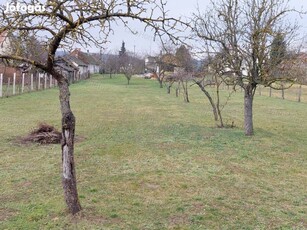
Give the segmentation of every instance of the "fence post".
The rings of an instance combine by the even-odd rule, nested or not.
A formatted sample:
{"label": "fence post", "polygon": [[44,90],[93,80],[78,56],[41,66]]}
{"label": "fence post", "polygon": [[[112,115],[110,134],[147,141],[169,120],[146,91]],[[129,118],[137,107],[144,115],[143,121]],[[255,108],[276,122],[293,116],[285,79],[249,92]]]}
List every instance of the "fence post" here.
{"label": "fence post", "polygon": [[49,74],[49,88],[52,88],[52,82],[53,78],[52,80],[52,76],[53,75]]}
{"label": "fence post", "polygon": [[6,96],[9,96],[10,86],[10,78],[8,78],[8,83]]}
{"label": "fence post", "polygon": [[38,90],[40,90],[41,82],[40,84],[41,74],[40,72],[38,75]]}
{"label": "fence post", "polygon": [[3,75],[1,72],[0,77],[0,97],[4,96],[3,95]]}
{"label": "fence post", "polygon": [[269,87],[269,97],[272,97],[272,89],[273,88]]}
{"label": "fence post", "polygon": [[15,95],[16,91],[16,73],[14,73],[13,80],[13,95]]}
{"label": "fence post", "polygon": [[259,87],[259,94],[261,97],[262,92],[261,91],[261,85],[259,85],[258,89]]}
{"label": "fence post", "polygon": [[47,87],[47,74],[42,75],[44,76],[44,88],[46,91]]}
{"label": "fence post", "polygon": [[298,102],[301,102],[302,86],[301,83],[299,87],[298,98]]}
{"label": "fence post", "polygon": [[24,90],[25,78],[25,73],[22,73],[22,87],[21,91],[23,94]]}
{"label": "fence post", "polygon": [[32,92],[34,88],[33,83],[33,72],[31,75],[31,81],[30,79],[31,83],[31,90]]}

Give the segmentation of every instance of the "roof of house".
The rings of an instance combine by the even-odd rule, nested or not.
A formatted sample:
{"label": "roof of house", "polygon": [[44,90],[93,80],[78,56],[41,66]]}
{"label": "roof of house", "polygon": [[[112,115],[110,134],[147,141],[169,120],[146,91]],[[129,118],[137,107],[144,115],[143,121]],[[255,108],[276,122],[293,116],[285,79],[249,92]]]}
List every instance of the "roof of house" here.
{"label": "roof of house", "polygon": [[73,56],[83,61],[85,64],[90,65],[100,65],[100,62],[93,54],[87,53],[82,52],[80,49],[76,49],[70,53],[70,56]]}
{"label": "roof of house", "polygon": [[71,62],[75,62],[78,66],[87,66],[89,65],[85,63],[80,59],[74,56],[70,55],[65,55],[67,56],[62,57],[63,59]]}
{"label": "roof of house", "polygon": [[75,66],[74,65],[70,60],[66,59],[63,57],[59,57],[57,58],[56,58],[55,62],[55,66],[59,68],[63,69],[67,71],[72,72],[77,69],[79,68]]}
{"label": "roof of house", "polygon": [[75,69],[72,67],[63,63],[58,63],[57,62],[56,67],[58,67],[65,70],[69,72],[73,72]]}

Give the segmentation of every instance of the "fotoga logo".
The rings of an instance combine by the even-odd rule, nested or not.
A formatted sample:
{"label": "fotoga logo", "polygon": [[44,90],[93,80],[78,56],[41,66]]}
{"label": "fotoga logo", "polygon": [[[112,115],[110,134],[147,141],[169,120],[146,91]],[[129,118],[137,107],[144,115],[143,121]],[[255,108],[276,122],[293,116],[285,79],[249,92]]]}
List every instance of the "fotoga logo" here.
{"label": "fotoga logo", "polygon": [[44,5],[38,3],[34,5],[23,3],[16,2],[18,3],[7,2],[6,6],[6,10],[3,12],[6,13],[19,12],[23,13],[27,13],[42,12],[46,10]]}

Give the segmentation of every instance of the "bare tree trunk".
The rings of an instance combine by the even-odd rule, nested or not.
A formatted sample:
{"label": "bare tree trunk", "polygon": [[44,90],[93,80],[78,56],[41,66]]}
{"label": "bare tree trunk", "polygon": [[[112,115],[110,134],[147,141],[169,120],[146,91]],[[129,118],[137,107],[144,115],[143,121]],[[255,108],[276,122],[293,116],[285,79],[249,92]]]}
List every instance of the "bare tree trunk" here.
{"label": "bare tree trunk", "polygon": [[127,85],[131,85],[130,84],[131,77],[130,76],[126,76],[127,80]]}
{"label": "bare tree trunk", "polygon": [[187,81],[183,82],[185,81],[182,81],[182,84],[184,96],[184,101],[188,103],[190,102],[189,99],[188,90]]}
{"label": "bare tree trunk", "polygon": [[202,84],[201,82],[196,82],[196,83],[204,94],[205,94],[209,101],[211,105],[215,121],[218,121],[218,116],[217,109],[211,96],[209,93]]}
{"label": "bare tree trunk", "polygon": [[179,97],[179,93],[180,91],[179,86],[177,86],[176,91],[176,97]]}
{"label": "bare tree trunk", "polygon": [[172,85],[169,84],[167,87],[167,94],[170,94],[171,93],[171,89]]}
{"label": "bare tree trunk", "polygon": [[188,83],[186,80],[185,85],[186,83],[185,87],[186,101],[188,104],[190,102],[189,98],[188,89]]}
{"label": "bare tree trunk", "polygon": [[220,127],[223,128],[224,126],[223,120],[220,107],[220,99],[219,88],[220,84],[217,81],[217,77],[216,80],[216,93],[217,97],[216,108],[220,123]]}
{"label": "bare tree trunk", "polygon": [[176,89],[176,97],[179,97],[180,91],[180,81],[178,81]]}
{"label": "bare tree trunk", "polygon": [[284,88],[283,87],[281,91],[282,95],[282,98],[284,101],[285,97]]}
{"label": "bare tree trunk", "polygon": [[158,79],[159,84],[160,88],[163,88],[163,80],[158,77],[157,79]]}
{"label": "bare tree trunk", "polygon": [[75,125],[75,118],[70,108],[70,94],[68,86],[68,82],[62,78],[58,83],[60,92],[60,99],[62,118],[62,158],[63,170],[62,181],[64,192],[64,197],[69,210],[71,214],[75,214],[81,210],[81,206],[78,197],[76,177],[75,167],[74,160],[74,147]]}
{"label": "bare tree trunk", "polygon": [[251,85],[249,85],[244,88],[244,121],[245,135],[247,136],[251,136],[254,134],[253,131],[253,93],[253,89]]}

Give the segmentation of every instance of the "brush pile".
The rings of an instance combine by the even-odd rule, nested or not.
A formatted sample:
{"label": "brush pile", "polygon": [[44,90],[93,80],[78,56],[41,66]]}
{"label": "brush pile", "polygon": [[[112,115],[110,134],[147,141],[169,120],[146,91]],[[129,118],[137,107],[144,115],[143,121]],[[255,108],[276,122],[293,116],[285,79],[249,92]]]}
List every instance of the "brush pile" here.
{"label": "brush pile", "polygon": [[53,126],[43,123],[38,125],[40,126],[39,127],[31,132],[28,136],[24,137],[23,140],[25,142],[32,142],[42,144],[57,144],[61,142],[61,138],[62,138],[61,132],[57,131]]}

